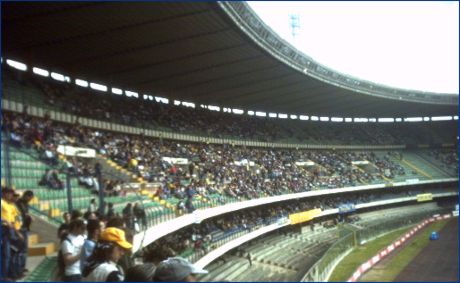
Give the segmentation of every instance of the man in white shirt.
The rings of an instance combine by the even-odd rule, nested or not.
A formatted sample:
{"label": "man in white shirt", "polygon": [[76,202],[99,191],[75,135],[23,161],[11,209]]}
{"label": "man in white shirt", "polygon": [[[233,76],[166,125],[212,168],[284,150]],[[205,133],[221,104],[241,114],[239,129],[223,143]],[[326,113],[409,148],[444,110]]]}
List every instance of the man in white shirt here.
{"label": "man in white shirt", "polygon": [[63,280],[66,282],[80,282],[82,278],[80,260],[82,252],[85,239],[84,235],[86,230],[86,226],[83,220],[78,219],[73,221],[69,224],[69,233],[63,240],[61,244],[61,249],[63,257],[65,268],[64,276]]}

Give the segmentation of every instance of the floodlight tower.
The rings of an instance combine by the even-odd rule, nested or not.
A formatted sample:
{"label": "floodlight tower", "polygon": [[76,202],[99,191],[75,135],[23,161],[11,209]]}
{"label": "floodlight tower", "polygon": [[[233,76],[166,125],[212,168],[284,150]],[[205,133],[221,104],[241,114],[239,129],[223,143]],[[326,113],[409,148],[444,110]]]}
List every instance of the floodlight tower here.
{"label": "floodlight tower", "polygon": [[299,33],[300,27],[300,16],[297,14],[289,14],[289,23],[291,30],[292,37],[294,40]]}

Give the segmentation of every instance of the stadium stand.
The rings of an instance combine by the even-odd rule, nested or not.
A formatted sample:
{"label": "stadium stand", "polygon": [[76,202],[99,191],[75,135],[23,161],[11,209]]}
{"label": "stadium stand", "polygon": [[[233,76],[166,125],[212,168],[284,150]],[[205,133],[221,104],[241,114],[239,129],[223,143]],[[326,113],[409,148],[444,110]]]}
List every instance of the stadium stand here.
{"label": "stadium stand", "polygon": [[[360,152],[261,150],[187,143],[179,144],[167,141],[153,140],[142,137],[117,135],[103,131],[96,131],[76,125],[72,126],[36,118],[27,123],[28,116],[4,113],[4,121],[11,138],[19,138],[19,150],[14,149],[11,154],[14,159],[12,166],[13,177],[18,188],[25,189],[34,187],[48,168],[44,162],[38,161],[38,153],[27,147],[37,147],[39,152],[49,150],[59,157],[59,153],[52,149],[58,144],[68,144],[77,146],[96,147],[98,151],[144,180],[160,184],[160,188],[154,197],[165,200],[168,208],[177,207],[179,202],[185,199],[188,194],[197,195],[198,200],[217,199],[225,202],[225,198],[247,199],[306,191],[319,188],[337,188],[364,184],[381,183],[389,179],[407,179],[403,165],[413,174],[409,176],[424,179],[444,178],[449,176],[443,171],[436,169],[423,159],[412,153],[404,152],[404,159],[398,161],[391,155],[402,156],[399,152],[388,153]],[[72,184],[75,200],[75,209],[84,209],[91,197],[91,191],[80,187],[75,179]],[[44,199],[65,199],[62,183],[66,176],[58,174],[61,190],[53,191],[48,189]],[[184,158],[198,161],[181,168],[163,161],[162,157]],[[232,164],[232,162],[245,159],[255,163],[253,167]],[[130,199],[108,196],[106,202],[123,203]],[[308,167],[296,166],[297,161],[312,161],[315,166]],[[52,215],[58,218],[63,207],[56,204],[58,211]],[[365,166],[354,166],[353,162],[365,162]],[[74,164],[77,172],[85,170]],[[20,171],[32,168],[31,172]],[[43,196],[42,189],[37,195]],[[112,143],[107,143],[107,139],[112,139]],[[141,150],[142,144],[148,145]],[[433,175],[428,175],[425,171],[429,171]]]}
{"label": "stadium stand", "polygon": [[[328,228],[320,226],[313,231],[307,229],[301,232],[277,232],[246,244],[242,247],[225,255],[209,265],[209,274],[202,276],[200,281],[213,281],[224,280],[253,282],[254,281],[299,281],[311,267],[328,249],[339,238],[339,229],[335,226]],[[359,222],[353,222],[353,225],[360,225],[364,227],[370,227],[383,224],[394,219],[407,219],[406,225],[416,222],[427,215],[432,215],[442,211],[438,206],[431,204],[426,204],[421,206],[413,205],[356,214],[354,217],[360,218]],[[247,252],[252,255],[253,266],[250,266],[246,257]],[[257,272],[258,268],[265,272]]]}
{"label": "stadium stand", "polygon": [[[4,98],[20,102],[26,101],[32,105],[37,105],[49,110],[59,110],[79,116],[97,119],[150,129],[154,129],[207,136],[226,138],[250,139],[262,141],[319,144],[366,145],[413,144],[440,144],[450,142],[455,139],[455,123],[449,122],[423,126],[411,124],[381,125],[377,127],[365,124],[331,124],[327,127],[308,121],[283,120],[279,121],[256,117],[243,117],[227,113],[220,113],[202,109],[194,109],[181,106],[168,105],[146,101],[141,104],[136,100],[121,96],[110,97],[93,90],[82,89],[31,75],[25,76],[21,73],[21,82],[8,70],[3,82]],[[115,111],[121,107],[127,110],[121,115]],[[87,105],[92,105],[91,109],[87,109]]]}
{"label": "stadium stand", "polygon": [[[306,76],[306,67],[298,72],[280,61],[270,52],[262,51],[240,28],[240,22],[231,16],[239,10],[244,18],[249,17],[244,2],[132,4],[129,8],[122,3],[3,4],[5,35],[2,57],[2,129],[1,158],[2,192],[2,281],[53,281],[107,272],[100,281],[123,280],[123,271],[142,262],[157,265],[169,257],[179,256],[200,268],[205,267],[211,272],[199,279],[204,281],[298,281],[327,259],[334,247],[354,231],[362,241],[415,222],[426,216],[451,210],[458,195],[457,121],[410,123],[364,123],[328,123],[313,121],[313,115],[344,115],[348,117],[408,117],[412,115],[454,115],[458,109],[458,98],[388,88],[370,83],[354,83],[355,91],[343,77],[309,60],[308,70],[322,78]],[[276,114],[306,111],[312,119],[283,119],[236,114],[239,106],[249,109],[275,110]],[[93,79],[121,85],[126,90],[96,91]],[[296,225],[293,215],[312,211],[319,213]],[[27,71],[12,68],[10,58],[27,61]],[[35,64],[50,68],[50,76],[36,75]],[[229,108],[213,112],[211,104],[218,101]],[[170,99],[144,94],[153,93],[172,93]],[[290,51],[286,59],[295,53],[289,48],[278,46],[272,50]],[[306,64],[305,58],[296,54],[294,62]],[[80,246],[89,256],[80,261]],[[29,202],[22,198],[31,192],[34,196]],[[423,99],[432,103],[429,108],[420,103]],[[279,42],[274,35],[266,44]],[[55,76],[62,71],[63,75],[60,83]],[[77,18],[79,25],[67,26]],[[110,264],[98,264],[108,257]],[[247,20],[251,27],[257,20]]]}
{"label": "stadium stand", "polygon": [[[70,167],[76,173],[70,184],[72,188],[72,208],[84,212],[88,210],[90,200],[95,199],[98,206],[94,193],[98,194],[99,186],[92,169],[94,165],[77,158],[67,158],[57,151],[57,144],[97,149],[98,161],[103,164],[105,178],[103,187],[106,202],[113,204],[113,214],[123,216],[127,228],[138,231],[197,209],[257,198],[322,189],[330,189],[399,181],[410,179],[421,180],[434,180],[456,176],[455,171],[447,169],[458,159],[455,151],[447,149],[440,151],[420,150],[364,150],[354,151],[246,148],[228,144],[221,145],[180,142],[151,138],[141,135],[130,135],[114,133],[106,130],[84,127],[76,123],[72,124],[53,121],[46,112],[44,118],[35,117],[28,114],[26,109],[23,113],[3,112],[2,153],[8,148],[12,184],[20,192],[30,189],[35,192],[35,197],[31,203],[32,207],[57,223],[62,223],[61,213],[70,209],[64,188],[65,174]],[[221,246],[196,240],[196,231],[177,232],[170,238],[154,243],[155,247],[166,246],[174,253],[192,261]],[[225,229],[209,235],[221,244],[247,233],[246,229]],[[325,200],[321,206],[330,208],[337,207],[338,201],[359,203],[369,201],[361,195],[333,201]],[[130,190],[129,182],[150,183],[157,187],[154,193],[141,194],[141,190]],[[283,259],[274,266],[296,270],[295,257]],[[193,161],[182,166],[165,162],[164,158],[180,158]],[[136,203],[143,212],[135,216],[130,203]],[[33,87],[27,86],[25,93],[33,93],[41,95],[40,90],[32,91]],[[283,258],[274,251],[273,258]],[[379,132],[372,135],[385,135],[386,131]],[[133,119],[128,115],[125,124]],[[2,172],[6,171],[2,158]],[[261,263],[271,262],[268,257]],[[80,114],[80,107],[73,109]],[[328,137],[323,131],[321,136]],[[315,264],[313,260],[307,266]],[[374,141],[366,139],[365,143]],[[257,253],[253,259],[259,258]]]}

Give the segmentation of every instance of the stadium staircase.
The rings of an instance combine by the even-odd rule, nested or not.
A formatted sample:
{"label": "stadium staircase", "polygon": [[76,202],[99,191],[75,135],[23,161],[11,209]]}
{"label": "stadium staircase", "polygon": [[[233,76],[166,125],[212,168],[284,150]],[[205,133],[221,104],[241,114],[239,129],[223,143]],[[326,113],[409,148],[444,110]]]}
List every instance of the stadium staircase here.
{"label": "stadium staircase", "polygon": [[419,151],[421,152],[416,152],[417,155],[431,165],[435,167],[440,171],[441,171],[448,176],[454,177],[459,175],[455,166],[445,164],[434,157],[425,152]]}
{"label": "stadium staircase", "polygon": [[[142,177],[138,177],[133,173],[119,165],[115,162],[103,156],[98,155],[98,159],[102,161],[101,164],[104,170],[111,172],[116,171],[115,174],[127,176],[134,182],[143,183],[147,183]],[[177,206],[180,200],[174,197],[169,198],[165,200],[161,200],[158,196],[155,196],[146,192],[140,192],[145,196],[164,207],[165,209],[177,214]],[[213,204],[217,204],[220,196],[219,194],[212,194],[207,198],[195,193],[193,202],[195,209],[205,208],[209,208]],[[189,185],[190,181],[181,180],[181,184],[185,186]]]}
{"label": "stadium staircase", "polygon": [[106,157],[102,155],[97,154],[96,159],[97,160],[93,163],[98,162],[101,166],[101,171],[106,172],[110,175],[113,176],[117,177],[117,179],[127,182],[131,181],[138,182],[138,177],[113,161]]}
{"label": "stadium staircase", "polygon": [[401,163],[406,164],[418,173],[423,176],[429,179],[447,178],[450,177],[449,174],[425,158],[421,157],[417,152],[411,152],[407,151],[409,152],[404,152],[404,156]]}
{"label": "stadium staircase", "polygon": [[406,155],[406,152],[403,152],[404,156],[403,160],[391,155],[387,155],[387,152],[380,151],[376,151],[375,153],[378,158],[384,159],[384,156],[388,156],[390,161],[403,167],[405,172],[405,175],[399,176],[395,176],[394,180],[397,181],[403,181],[407,179],[413,179],[428,180],[433,179],[431,175],[425,172],[421,173],[423,172],[417,167],[413,164],[412,160],[408,161],[405,159]]}

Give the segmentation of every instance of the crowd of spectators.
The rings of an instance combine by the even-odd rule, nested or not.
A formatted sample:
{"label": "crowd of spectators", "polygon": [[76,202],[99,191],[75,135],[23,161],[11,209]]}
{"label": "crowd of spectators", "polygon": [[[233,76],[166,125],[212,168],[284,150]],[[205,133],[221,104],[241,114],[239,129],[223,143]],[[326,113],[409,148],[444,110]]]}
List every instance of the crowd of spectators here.
{"label": "crowd of spectators", "polygon": [[[336,195],[330,195],[304,200],[295,200],[278,204],[269,204],[262,207],[254,208],[238,211],[214,218],[204,220],[199,224],[192,225],[165,236],[157,240],[143,249],[142,254],[145,261],[151,261],[145,258],[154,257],[156,258],[162,255],[189,257],[195,254],[202,256],[217,248],[220,241],[237,233],[244,232],[250,232],[259,228],[265,226],[275,223],[286,221],[289,215],[318,208],[322,210],[334,209],[343,204],[354,205],[393,198],[411,196],[425,191],[421,190],[406,190],[408,191],[388,192],[370,192],[352,193]],[[318,221],[314,220],[308,223],[314,230],[314,226],[321,224],[331,228],[331,223],[337,223],[343,221],[354,223],[360,217],[351,211],[343,215],[339,215],[334,219]]]}
{"label": "crowd of spectators", "polygon": [[[457,136],[452,132],[457,130],[455,125],[430,125],[423,122],[423,125],[402,123],[391,124],[361,123],[325,123],[275,119],[210,111],[202,108],[198,105],[194,108],[173,105],[173,100],[166,104],[122,96],[108,96],[99,92],[64,83],[55,82],[34,76],[23,77],[21,83],[35,89],[35,93],[42,93],[43,102],[51,107],[74,115],[147,128],[163,129],[183,133],[196,134],[214,137],[229,137],[272,142],[276,141],[307,142],[325,144],[416,144],[421,143],[425,144],[450,142]],[[15,80],[11,75],[6,81]],[[117,111],[124,108],[123,112]]]}
{"label": "crowd of spectators", "polygon": [[[173,279],[187,281],[194,279],[193,275],[198,273],[198,269],[185,259],[179,258],[172,258],[172,254],[160,254],[158,250],[155,255],[151,253],[146,258],[150,264],[148,270],[144,264],[136,265],[130,255],[133,237],[132,230],[126,226],[126,219],[115,216],[110,218],[97,215],[95,202],[91,201],[87,212],[83,215],[77,210],[70,213],[64,213],[64,223],[58,228],[58,236],[60,243],[57,259],[58,263],[58,271],[55,280],[69,282],[79,282],[83,280],[91,282],[123,282],[152,281],[154,277],[156,281],[169,281]],[[2,267],[0,276],[1,282],[12,282],[22,279],[27,273],[26,264],[28,249],[28,236],[33,220],[29,213],[29,203],[34,196],[33,191],[26,191],[21,195],[9,187],[2,187],[2,197],[1,201],[2,211],[2,239],[1,243],[2,257]],[[180,273],[176,272],[178,268],[182,269]]]}
{"label": "crowd of spectators", "polygon": [[[4,129],[8,129],[9,135],[17,138],[15,144],[34,147],[39,151],[48,148],[53,156],[57,155],[55,148],[59,145],[70,145],[93,148],[99,153],[108,157],[118,164],[150,182],[161,184],[156,194],[163,199],[174,197],[185,201],[197,193],[205,199],[214,194],[241,199],[251,199],[263,196],[271,196],[286,193],[297,193],[319,188],[337,188],[367,184],[386,177],[391,178],[404,174],[404,168],[387,158],[380,158],[371,151],[352,151],[279,149],[238,147],[230,144],[219,145],[202,143],[188,143],[151,138],[140,135],[126,135],[85,128],[77,123],[71,124],[57,123],[45,117],[44,119],[34,118],[26,114],[3,113]],[[66,167],[72,167],[82,184],[97,191],[99,186],[94,176],[87,168],[75,161]],[[367,161],[375,165],[378,170],[353,165],[355,161]],[[188,163],[180,165],[169,162],[165,157],[186,159]],[[52,171],[46,175],[55,176]],[[112,184],[108,190],[114,190]]]}
{"label": "crowd of spectators", "polygon": [[[68,124],[55,122],[47,115],[43,118],[31,117],[25,107],[23,114],[7,112],[2,113],[2,128],[12,146],[34,148],[42,160],[50,166],[39,183],[54,189],[64,189],[58,173],[66,170],[78,178],[79,184],[97,193],[101,188],[93,167],[76,158],[68,158],[61,169],[57,149],[60,144],[92,148],[149,182],[160,184],[156,194],[162,199],[176,198],[182,200],[177,204],[180,209],[191,212],[195,209],[191,200],[197,193],[204,199],[217,195],[243,200],[289,193],[298,193],[320,188],[339,188],[359,185],[404,175],[404,168],[390,159],[391,152],[382,158],[370,151],[309,150],[237,147],[229,143],[221,145],[170,141],[137,135],[122,134],[82,127],[78,122]],[[107,212],[100,214],[95,199],[91,200],[85,213],[64,213],[64,224],[57,230],[60,241],[59,262],[62,266],[61,274],[63,281],[117,281],[130,280],[124,274],[137,274],[133,269],[148,272],[147,279],[160,281],[193,279],[193,273],[203,272],[181,258],[171,258],[189,251],[206,253],[213,249],[217,240],[236,232],[247,231],[287,218],[288,214],[318,208],[336,208],[342,203],[364,203],[376,199],[378,195],[361,193],[344,196],[330,196],[307,201],[294,201],[288,204],[267,206],[207,220],[198,225],[193,225],[159,239],[143,251],[144,266],[134,265],[128,254],[132,244],[132,233],[147,227],[146,214],[141,204],[127,203],[120,216],[116,213],[112,204],[108,204]],[[406,131],[406,126],[387,127],[383,126],[343,125],[314,126],[297,121],[276,121],[265,118],[251,117],[149,102],[141,103],[136,99],[124,97],[108,98],[64,84],[54,85],[37,79],[34,83],[41,89],[47,105],[75,115],[148,128],[168,129],[176,132],[198,134],[214,137],[230,137],[263,141],[289,140],[322,142],[326,141],[347,144],[389,144],[416,143],[426,138],[422,131]],[[21,196],[8,188],[2,188],[2,280],[18,280],[26,273],[27,235],[33,218],[28,214],[28,204],[33,197],[33,191],[27,191]],[[443,163],[458,166],[458,153],[434,151],[433,155]],[[104,190],[109,195],[119,195],[121,185],[119,181],[104,180]],[[171,271],[185,271],[186,277],[169,276]],[[188,162],[179,164],[164,158],[182,158]],[[428,138],[428,143],[439,140]],[[412,132],[418,133],[414,139]]]}
{"label": "crowd of spectators", "polygon": [[[38,156],[43,162],[49,166],[44,172],[43,177],[38,184],[54,189],[62,190],[64,187],[63,180],[60,179],[59,174],[68,172],[70,175],[77,178],[80,185],[97,194],[99,190],[99,184],[95,170],[95,166],[86,162],[85,158],[72,157],[68,157],[60,163],[58,157],[57,149],[59,145],[78,145],[87,146],[82,135],[86,133],[78,127],[67,127],[63,124],[56,125],[47,115],[42,119],[28,115],[26,107],[23,113],[18,115],[10,114],[3,115],[2,131],[9,136],[9,140],[12,145],[20,148],[22,147],[35,149]],[[106,194],[113,196],[119,195],[121,190],[120,181],[106,178],[102,181],[105,183]]]}
{"label": "crowd of spectators", "polygon": [[433,157],[437,160],[447,168],[453,168],[457,173],[458,171],[458,164],[459,160],[458,157],[458,153],[456,150],[448,149],[441,150],[437,149],[439,150],[430,150],[429,155]]}
{"label": "crowd of spectators", "polygon": [[[130,253],[134,230],[131,223],[136,222],[142,223],[145,214],[139,204],[128,204],[123,211],[121,217],[117,215],[100,215],[94,198],[90,202],[87,211],[83,214],[77,210],[70,213],[64,213],[64,223],[58,228],[58,237],[61,242],[58,255],[59,278],[67,282],[76,282],[82,280],[96,282],[119,281],[136,281],[141,277],[148,281],[155,280],[169,281],[172,277],[177,280],[182,279],[173,271],[176,267],[168,269],[173,274],[165,275],[165,266],[177,261],[186,266],[191,273],[194,268],[185,258],[195,254],[202,256],[219,246],[223,240],[236,233],[249,232],[267,225],[287,221],[290,214],[318,208],[324,210],[336,208],[343,204],[358,204],[398,197],[409,196],[426,192],[422,187],[411,190],[393,191],[369,191],[314,197],[303,200],[296,200],[243,210],[208,219],[165,236],[143,249],[141,253],[143,264],[136,264]],[[11,189],[4,187],[2,191],[2,270],[9,270],[1,275],[3,280],[20,280],[25,272],[25,262],[27,250],[25,243],[32,219],[28,212],[28,204],[33,197],[33,191],[25,191],[21,197]],[[341,218],[334,219],[333,223],[347,219],[353,222],[357,217]]]}

